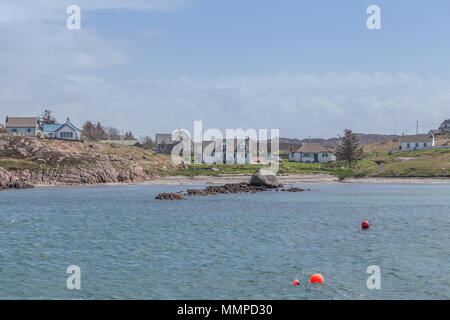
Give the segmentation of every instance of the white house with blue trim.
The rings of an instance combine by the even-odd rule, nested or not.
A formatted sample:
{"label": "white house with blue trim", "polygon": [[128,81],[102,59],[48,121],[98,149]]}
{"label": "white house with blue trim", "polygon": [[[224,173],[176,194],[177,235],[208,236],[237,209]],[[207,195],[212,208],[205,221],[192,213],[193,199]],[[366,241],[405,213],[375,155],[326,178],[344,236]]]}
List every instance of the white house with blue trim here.
{"label": "white house with blue trim", "polygon": [[42,124],[42,133],[44,137],[49,138],[59,139],[66,140],[81,140],[81,131],[71,123],[68,117],[66,123],[62,124]]}

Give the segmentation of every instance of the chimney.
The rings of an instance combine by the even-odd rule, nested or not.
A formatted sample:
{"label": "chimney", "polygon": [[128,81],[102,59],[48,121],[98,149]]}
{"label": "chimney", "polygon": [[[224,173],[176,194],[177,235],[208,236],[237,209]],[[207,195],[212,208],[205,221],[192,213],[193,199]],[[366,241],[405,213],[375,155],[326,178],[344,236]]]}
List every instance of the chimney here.
{"label": "chimney", "polygon": [[68,116],[66,119],[66,122],[70,122],[70,118]]}

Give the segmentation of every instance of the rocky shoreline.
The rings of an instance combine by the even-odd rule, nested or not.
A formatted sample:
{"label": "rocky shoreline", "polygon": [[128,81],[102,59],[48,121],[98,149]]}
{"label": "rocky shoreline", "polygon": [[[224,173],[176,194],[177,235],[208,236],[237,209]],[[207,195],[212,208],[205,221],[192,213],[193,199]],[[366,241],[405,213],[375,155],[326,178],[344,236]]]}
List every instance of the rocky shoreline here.
{"label": "rocky shoreline", "polygon": [[189,189],[185,192],[167,193],[161,193],[156,196],[155,199],[160,200],[187,200],[185,196],[208,196],[220,194],[232,194],[253,193],[271,191],[301,192],[305,191],[305,189],[294,187],[284,189],[282,185],[278,182],[278,178],[272,173],[264,170],[260,170],[252,176],[249,183],[235,183],[216,186],[209,186],[203,189]]}
{"label": "rocky shoreline", "polygon": [[0,137],[0,158],[4,160],[9,168],[0,167],[0,189],[16,189],[31,188],[36,185],[86,185],[112,183],[133,183],[143,181],[149,177],[133,159],[128,159],[114,155],[91,152],[64,151],[46,146],[43,142],[36,138],[9,135]]}

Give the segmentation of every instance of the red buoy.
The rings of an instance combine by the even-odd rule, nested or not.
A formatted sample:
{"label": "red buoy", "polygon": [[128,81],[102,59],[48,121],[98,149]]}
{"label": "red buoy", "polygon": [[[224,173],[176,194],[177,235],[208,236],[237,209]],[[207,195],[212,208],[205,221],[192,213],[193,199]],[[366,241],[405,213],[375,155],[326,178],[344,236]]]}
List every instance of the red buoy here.
{"label": "red buoy", "polygon": [[324,277],[320,274],[315,274],[313,275],[312,275],[311,279],[311,283],[324,283]]}
{"label": "red buoy", "polygon": [[365,219],[362,223],[362,229],[369,229],[370,225],[370,223],[366,220]]}
{"label": "red buoy", "polygon": [[297,279],[293,281],[293,285],[296,286],[298,286],[300,284],[299,279],[298,281]]}

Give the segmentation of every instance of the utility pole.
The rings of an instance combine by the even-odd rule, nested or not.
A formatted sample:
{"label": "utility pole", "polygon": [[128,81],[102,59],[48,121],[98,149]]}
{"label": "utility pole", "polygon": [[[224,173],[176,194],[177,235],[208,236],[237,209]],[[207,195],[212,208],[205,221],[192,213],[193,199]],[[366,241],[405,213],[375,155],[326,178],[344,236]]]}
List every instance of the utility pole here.
{"label": "utility pole", "polygon": [[419,122],[417,119],[416,126],[416,135],[420,134],[419,133]]}

